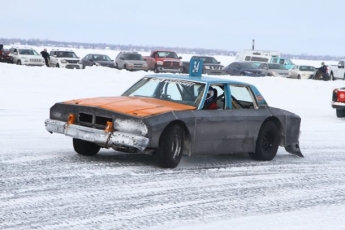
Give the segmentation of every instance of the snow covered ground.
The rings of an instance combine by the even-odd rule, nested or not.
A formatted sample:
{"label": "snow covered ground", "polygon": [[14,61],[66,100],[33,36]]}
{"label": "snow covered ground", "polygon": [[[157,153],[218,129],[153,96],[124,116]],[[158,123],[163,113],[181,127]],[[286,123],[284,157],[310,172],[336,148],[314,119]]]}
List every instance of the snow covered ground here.
{"label": "snow covered ground", "polygon": [[[330,104],[332,89],[345,86],[345,81],[320,81],[277,78],[223,77],[251,83],[257,86],[270,105],[291,111],[302,117],[300,145],[305,158],[297,157],[280,148],[275,159],[269,162],[255,162],[246,155],[231,155],[183,157],[178,167],[173,170],[165,170],[158,167],[153,157],[136,154],[127,154],[104,149],[94,157],[79,156],[73,150],[71,138],[58,134],[51,135],[45,130],[44,121],[49,115],[49,108],[56,102],[78,98],[119,95],[147,72],[122,71],[100,67],[91,67],[84,70],[72,70],[42,67],[28,67],[0,63],[0,229],[172,229],[176,230],[199,229],[344,229],[345,195],[345,119],[337,118]],[[227,56],[215,56],[224,65],[229,64],[234,58]],[[319,67],[320,61],[293,60],[299,64],[311,64]],[[94,50],[76,50],[77,55],[81,57]],[[114,59],[117,51],[97,51],[97,53],[107,53]],[[192,55],[181,55],[185,61]]]}

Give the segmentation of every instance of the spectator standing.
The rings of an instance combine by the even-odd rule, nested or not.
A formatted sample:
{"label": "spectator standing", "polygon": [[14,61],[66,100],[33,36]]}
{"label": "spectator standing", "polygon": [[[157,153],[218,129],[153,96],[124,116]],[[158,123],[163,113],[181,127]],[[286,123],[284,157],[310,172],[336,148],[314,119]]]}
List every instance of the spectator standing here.
{"label": "spectator standing", "polygon": [[47,49],[43,49],[45,50],[41,51],[41,54],[45,61],[47,67],[49,67],[49,63],[50,57],[49,52],[48,54]]}

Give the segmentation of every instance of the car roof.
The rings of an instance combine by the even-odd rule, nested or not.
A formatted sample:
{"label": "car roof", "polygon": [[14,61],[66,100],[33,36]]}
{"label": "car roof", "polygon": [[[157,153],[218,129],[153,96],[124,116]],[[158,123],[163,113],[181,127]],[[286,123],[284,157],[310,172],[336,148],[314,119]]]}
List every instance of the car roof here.
{"label": "car roof", "polygon": [[225,83],[238,84],[251,86],[251,84],[246,83],[232,80],[219,78],[209,77],[203,77],[205,76],[199,77],[195,77],[185,74],[153,74],[151,75],[145,75],[145,77],[162,78],[176,79],[192,81],[204,83],[213,83],[211,84],[220,83]]}

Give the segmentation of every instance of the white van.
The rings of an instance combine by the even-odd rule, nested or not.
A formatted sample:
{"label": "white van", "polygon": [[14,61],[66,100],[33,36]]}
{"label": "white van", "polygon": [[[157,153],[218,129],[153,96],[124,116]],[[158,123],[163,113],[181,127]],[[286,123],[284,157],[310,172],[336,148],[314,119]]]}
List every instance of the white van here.
{"label": "white van", "polygon": [[279,57],[280,55],[280,53],[276,51],[258,50],[243,50],[236,53],[235,61],[247,61],[266,62],[270,62],[272,57]]}

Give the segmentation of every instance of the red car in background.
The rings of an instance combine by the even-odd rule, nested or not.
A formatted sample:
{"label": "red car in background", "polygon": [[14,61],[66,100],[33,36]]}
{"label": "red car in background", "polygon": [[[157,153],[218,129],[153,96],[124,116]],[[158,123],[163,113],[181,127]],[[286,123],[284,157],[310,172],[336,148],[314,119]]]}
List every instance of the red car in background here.
{"label": "red car in background", "polygon": [[8,55],[9,53],[9,51],[5,49],[0,49],[0,62],[11,63],[13,63],[13,57],[12,57]]}
{"label": "red car in background", "polygon": [[331,105],[333,106],[331,107],[336,109],[336,113],[337,117],[342,118],[340,117],[345,117],[345,87],[341,87],[343,88],[334,89],[332,95],[332,102]]}

